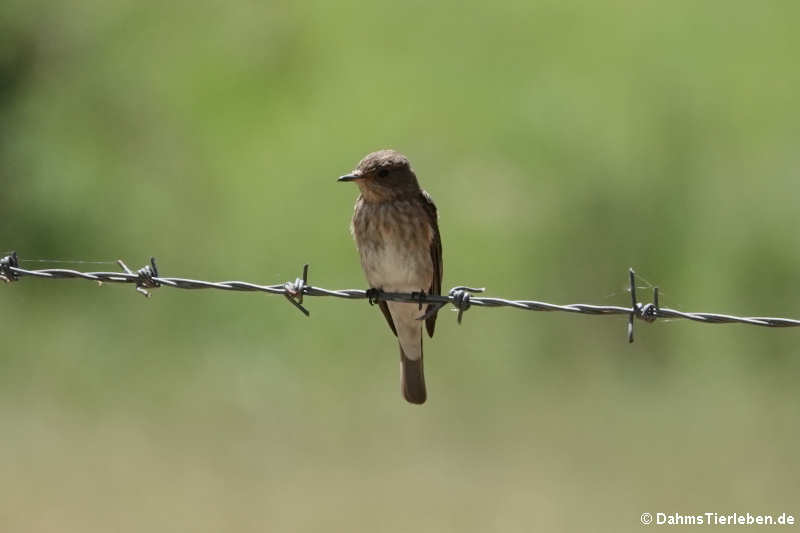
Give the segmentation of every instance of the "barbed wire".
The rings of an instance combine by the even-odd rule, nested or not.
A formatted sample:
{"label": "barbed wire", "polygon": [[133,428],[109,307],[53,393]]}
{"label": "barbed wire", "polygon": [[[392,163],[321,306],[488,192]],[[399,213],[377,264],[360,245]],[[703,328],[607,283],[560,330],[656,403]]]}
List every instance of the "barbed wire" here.
{"label": "barbed wire", "polygon": [[[367,290],[347,289],[332,290],[308,285],[308,264],[304,265],[302,275],[293,281],[271,285],[264,285],[240,281],[213,282],[173,277],[160,277],[154,257],[150,259],[150,264],[134,272],[121,260],[116,261],[124,272],[85,272],[69,269],[23,269],[15,251],[0,259],[0,279],[8,283],[16,281],[26,276],[50,279],[84,279],[104,283],[123,283],[134,284],[137,291],[150,298],[149,289],[168,287],[180,289],[213,289],[229,291],[258,292],[283,295],[289,302],[307,316],[311,314],[303,304],[303,296],[324,296],[354,300],[367,299],[371,305],[379,301],[416,303],[422,308],[423,304],[432,304],[430,308],[420,316],[420,321],[436,314],[449,303],[458,311],[457,322],[462,323],[463,313],[472,307],[509,307],[534,311],[561,312],[595,315],[628,315],[627,331],[629,343],[634,341],[634,323],[636,319],[651,323],[658,319],[685,319],[708,324],[738,323],[766,327],[799,327],[800,323],[797,319],[767,317],[742,317],[724,314],[697,312],[686,312],[659,306],[659,287],[653,287],[653,303],[642,303],[637,300],[635,271],[629,268],[631,307],[587,304],[581,303],[562,305],[532,300],[514,300],[499,298],[473,296],[486,289],[461,286],[453,287],[446,296],[421,293],[398,293],[372,289]],[[74,263],[105,263],[76,261]]]}

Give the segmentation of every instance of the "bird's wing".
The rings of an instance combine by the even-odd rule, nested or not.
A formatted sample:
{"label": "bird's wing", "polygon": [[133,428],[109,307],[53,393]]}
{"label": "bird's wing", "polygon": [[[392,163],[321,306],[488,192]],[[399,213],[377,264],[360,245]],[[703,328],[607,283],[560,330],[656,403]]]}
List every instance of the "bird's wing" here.
{"label": "bird's wing", "polygon": [[[422,203],[430,225],[432,229],[433,235],[430,246],[430,250],[433,270],[432,284],[428,292],[429,294],[440,295],[443,268],[442,263],[442,247],[438,224],[438,218],[437,209],[432,199],[427,192],[421,191]],[[435,314],[426,320],[426,328],[430,337],[433,337],[437,315]],[[429,310],[433,305],[428,305]]]}

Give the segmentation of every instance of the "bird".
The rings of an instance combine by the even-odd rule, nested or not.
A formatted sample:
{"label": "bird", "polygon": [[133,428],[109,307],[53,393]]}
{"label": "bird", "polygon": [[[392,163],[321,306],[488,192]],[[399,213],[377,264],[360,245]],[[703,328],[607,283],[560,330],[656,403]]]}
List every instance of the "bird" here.
{"label": "bird", "polygon": [[[385,149],[367,154],[351,173],[339,177],[338,182],[354,182],[358,186],[360,193],[356,200],[350,228],[360,257],[360,262],[371,291],[440,295],[442,276],[442,245],[438,225],[437,209],[430,195],[421,188],[407,157],[395,150]],[[423,312],[421,304],[378,300],[378,304],[391,330],[398,339],[401,363],[401,391],[406,401],[413,404],[424,404],[427,396],[423,365],[422,330],[423,321],[429,337],[433,337],[437,315],[431,303]]]}

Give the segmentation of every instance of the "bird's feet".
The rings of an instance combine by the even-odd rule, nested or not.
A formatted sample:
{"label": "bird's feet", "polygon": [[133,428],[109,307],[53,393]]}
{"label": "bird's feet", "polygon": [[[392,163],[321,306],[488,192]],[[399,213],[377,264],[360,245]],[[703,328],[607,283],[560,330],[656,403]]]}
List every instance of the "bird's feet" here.
{"label": "bird's feet", "polygon": [[426,294],[423,290],[418,292],[416,291],[411,293],[411,296],[414,300],[418,302],[419,308],[421,310],[423,305]]}
{"label": "bird's feet", "polygon": [[384,291],[379,288],[371,288],[366,291],[366,296],[370,305],[374,305],[380,298]]}

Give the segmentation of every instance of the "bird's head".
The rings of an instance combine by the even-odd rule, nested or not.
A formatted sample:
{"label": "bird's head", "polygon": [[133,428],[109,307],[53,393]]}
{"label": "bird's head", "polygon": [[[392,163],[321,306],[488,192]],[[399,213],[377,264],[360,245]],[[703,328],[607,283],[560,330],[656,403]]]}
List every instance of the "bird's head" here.
{"label": "bird's head", "polygon": [[371,153],[364,157],[359,163],[354,171],[337,179],[340,183],[352,181],[356,183],[365,199],[369,201],[381,201],[416,193],[420,190],[416,176],[413,171],[407,158],[398,152],[388,149]]}

